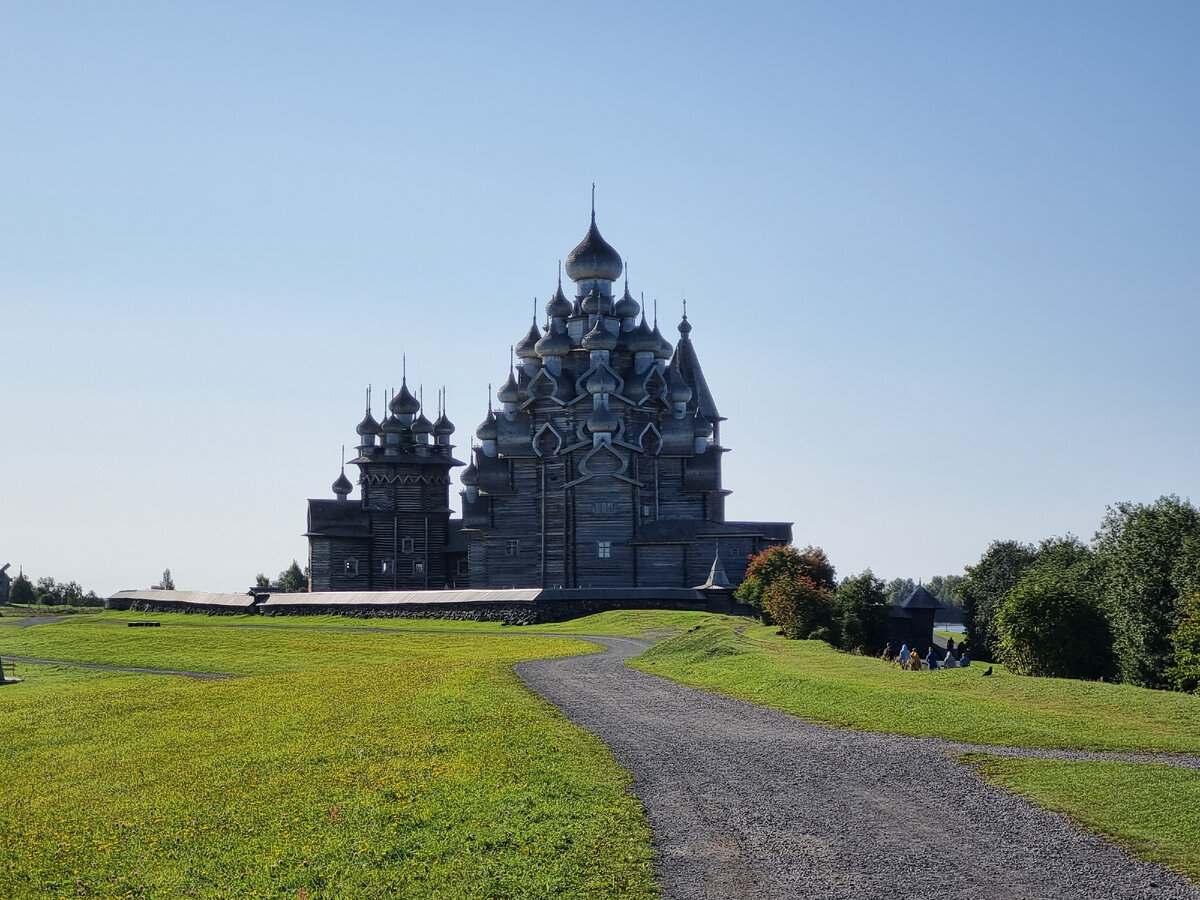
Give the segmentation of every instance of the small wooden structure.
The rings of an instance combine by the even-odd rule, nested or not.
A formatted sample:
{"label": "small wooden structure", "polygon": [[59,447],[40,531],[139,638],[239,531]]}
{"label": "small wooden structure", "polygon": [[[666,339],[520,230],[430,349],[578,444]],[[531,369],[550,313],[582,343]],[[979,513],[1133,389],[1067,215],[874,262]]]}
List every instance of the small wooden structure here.
{"label": "small wooden structure", "polygon": [[927,590],[919,584],[907,598],[898,605],[891,608],[889,618],[889,638],[896,648],[906,643],[913,651],[920,650],[922,656],[929,647],[933,646],[933,636],[934,620],[937,612],[943,605]]}

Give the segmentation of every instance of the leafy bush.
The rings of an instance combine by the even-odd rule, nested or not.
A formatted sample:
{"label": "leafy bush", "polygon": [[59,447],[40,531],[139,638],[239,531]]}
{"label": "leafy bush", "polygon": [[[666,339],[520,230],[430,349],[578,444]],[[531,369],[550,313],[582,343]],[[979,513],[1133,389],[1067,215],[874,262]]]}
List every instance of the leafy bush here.
{"label": "leafy bush", "polygon": [[1103,595],[1114,622],[1121,681],[1147,687],[1164,687],[1169,684],[1166,673],[1173,663],[1173,649],[1169,636],[1178,624],[1181,594],[1199,588],[1200,510],[1175,495],[1167,495],[1148,505],[1123,502],[1110,507],[1094,542],[1102,580]]}
{"label": "leafy bush", "polygon": [[836,644],[843,650],[861,649],[868,654],[875,655],[882,649],[888,638],[889,608],[886,585],[868,569],[861,574],[844,580],[838,588],[833,601],[836,636]]}
{"label": "leafy bush", "polygon": [[1036,571],[1024,576],[1003,602],[995,620],[1000,661],[1016,674],[1081,679],[1111,679],[1116,671],[1112,631],[1104,611],[1081,583],[1059,573]]}
{"label": "leafy bush", "polygon": [[778,624],[785,635],[791,638],[807,638],[818,629],[829,629],[833,622],[831,597],[835,589],[834,570],[823,550],[810,546],[801,551],[791,546],[776,546],[763,551],[752,558],[745,580],[734,595],[761,610],[765,622]]}
{"label": "leafy bush", "polygon": [[1200,592],[1195,592],[1184,598],[1181,604],[1181,616],[1175,629],[1170,636],[1173,652],[1172,664],[1167,668],[1166,675],[1168,682],[1178,690],[1196,692],[1200,687]]}
{"label": "leafy bush", "polygon": [[104,600],[93,591],[84,592],[81,586],[76,581],[57,583],[53,577],[40,577],[34,585],[30,585],[28,579],[21,576],[13,582],[12,588],[17,588],[18,582],[25,581],[17,595],[10,588],[10,602],[15,603],[40,604],[46,606],[99,607],[104,605]]}
{"label": "leafy bush", "polygon": [[1011,541],[994,541],[977,564],[967,568],[967,576],[958,589],[962,598],[967,638],[972,649],[972,655],[978,661],[992,661],[996,658],[998,638],[994,629],[994,619],[1004,599],[1036,557],[1036,550],[1032,545]]}

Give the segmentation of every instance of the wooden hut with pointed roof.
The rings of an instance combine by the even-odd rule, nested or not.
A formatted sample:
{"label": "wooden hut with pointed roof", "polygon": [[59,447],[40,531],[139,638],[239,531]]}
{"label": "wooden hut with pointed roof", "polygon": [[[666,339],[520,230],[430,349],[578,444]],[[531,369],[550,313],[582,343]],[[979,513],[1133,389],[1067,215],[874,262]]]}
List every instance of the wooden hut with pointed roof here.
{"label": "wooden hut with pointed roof", "polygon": [[889,638],[896,648],[905,643],[914,650],[919,649],[923,651],[933,645],[933,632],[935,615],[943,606],[936,597],[919,584],[905,600],[891,608],[889,616]]}

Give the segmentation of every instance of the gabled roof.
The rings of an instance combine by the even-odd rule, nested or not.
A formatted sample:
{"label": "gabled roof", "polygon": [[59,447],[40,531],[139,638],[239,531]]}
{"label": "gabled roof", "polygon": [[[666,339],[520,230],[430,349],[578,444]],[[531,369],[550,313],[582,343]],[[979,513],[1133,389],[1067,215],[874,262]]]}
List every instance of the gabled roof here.
{"label": "gabled roof", "polygon": [[906,609],[940,609],[943,605],[928,591],[924,587],[919,585],[900,605]]}

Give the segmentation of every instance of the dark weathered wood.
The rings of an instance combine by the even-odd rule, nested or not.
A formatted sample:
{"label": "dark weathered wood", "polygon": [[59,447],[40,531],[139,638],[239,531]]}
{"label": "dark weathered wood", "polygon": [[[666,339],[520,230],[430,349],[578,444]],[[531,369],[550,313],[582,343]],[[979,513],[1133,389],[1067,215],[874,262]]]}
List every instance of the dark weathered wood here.
{"label": "dark weathered wood", "polygon": [[[412,409],[385,422],[382,435],[366,441],[357,459],[362,497],[351,510],[332,501],[310,501],[310,568],[314,590],[381,590],[434,587],[467,581],[473,587],[693,587],[705,582],[716,557],[733,583],[743,579],[748,556],[765,546],[791,540],[790,523],[725,523],[719,432],[721,418],[701,370],[685,316],[670,361],[645,323],[638,324],[632,297],[613,297],[613,283],[579,262],[567,271],[577,280],[574,304],[556,294],[550,328],[535,349],[532,335],[518,344],[516,378],[497,394],[502,404],[479,428],[480,447],[472,451],[472,480],[464,478],[462,522],[449,520],[448,488],[453,461],[449,444],[424,444],[411,432]],[[450,535],[461,527],[470,572],[465,580],[455,570],[462,551],[450,552]],[[345,572],[345,559],[359,560],[359,575]]]}

